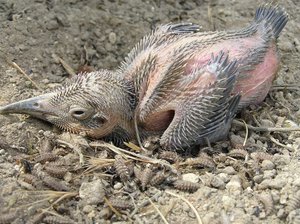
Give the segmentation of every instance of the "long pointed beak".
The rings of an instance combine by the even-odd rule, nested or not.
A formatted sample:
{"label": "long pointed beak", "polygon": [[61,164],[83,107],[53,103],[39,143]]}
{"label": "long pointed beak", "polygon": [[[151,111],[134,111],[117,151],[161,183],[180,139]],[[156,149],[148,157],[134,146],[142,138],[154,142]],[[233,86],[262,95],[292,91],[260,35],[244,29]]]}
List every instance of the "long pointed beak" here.
{"label": "long pointed beak", "polygon": [[31,98],[17,102],[1,107],[0,108],[0,114],[12,114],[10,113],[24,114],[33,115],[31,116],[37,117],[41,119],[46,120],[45,115],[55,115],[52,108],[49,104],[49,98],[50,100],[52,94],[45,94],[43,95]]}

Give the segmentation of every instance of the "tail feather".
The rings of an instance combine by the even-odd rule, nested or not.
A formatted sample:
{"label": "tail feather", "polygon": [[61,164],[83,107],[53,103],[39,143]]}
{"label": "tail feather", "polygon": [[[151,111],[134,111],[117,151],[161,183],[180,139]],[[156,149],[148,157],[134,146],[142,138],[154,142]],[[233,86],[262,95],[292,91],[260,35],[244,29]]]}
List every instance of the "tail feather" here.
{"label": "tail feather", "polygon": [[263,5],[265,6],[260,6],[256,11],[255,17],[254,18],[254,22],[257,24],[263,24],[267,31],[271,31],[275,38],[278,38],[280,33],[286,24],[288,20],[288,15],[285,11],[285,10],[277,6],[267,5]]}

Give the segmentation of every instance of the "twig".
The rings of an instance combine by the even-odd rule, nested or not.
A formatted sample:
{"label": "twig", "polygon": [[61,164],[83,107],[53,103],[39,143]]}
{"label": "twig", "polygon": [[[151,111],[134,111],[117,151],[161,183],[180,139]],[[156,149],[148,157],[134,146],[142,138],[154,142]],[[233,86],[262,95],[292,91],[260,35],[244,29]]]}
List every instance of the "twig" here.
{"label": "twig", "polygon": [[212,11],[211,2],[210,0],[207,8],[207,14],[210,27],[212,30],[215,30],[215,25],[213,20]]}
{"label": "twig", "polygon": [[16,63],[7,59],[7,63],[9,64],[16,69],[23,75],[24,75],[26,79],[27,79],[32,83],[35,88],[41,91],[43,90],[28,76]]}
{"label": "twig", "polygon": [[[257,127],[251,126],[253,125],[246,124],[249,130],[257,131],[268,132],[285,132],[300,131],[300,127],[292,128],[276,127],[262,127],[264,126]],[[233,122],[232,123],[239,126],[244,126],[242,127],[246,126],[241,122],[237,120],[233,120]]]}
{"label": "twig", "polygon": [[66,194],[61,196],[62,197],[60,197],[55,201],[52,203],[51,204],[52,206],[56,204],[64,199],[69,197],[73,197],[79,194],[77,193],[79,192],[66,192]]}
{"label": "twig", "polygon": [[245,146],[248,138],[248,131],[249,133],[248,127],[245,121],[243,120],[241,121],[244,123],[246,131],[245,138],[243,144],[243,146]]}
{"label": "twig", "polygon": [[108,206],[117,216],[121,217],[121,213],[116,210],[112,205],[109,200],[105,197],[104,196],[104,200],[105,202]]}
{"label": "twig", "polygon": [[[137,205],[130,215],[130,217],[132,217],[137,213],[139,209],[144,207],[149,204],[149,200],[147,199],[142,202],[140,203],[142,204]],[[150,199],[152,200],[162,195],[162,193],[163,192],[159,191],[157,193],[153,195]]]}
{"label": "twig", "polygon": [[271,141],[277,145],[278,145],[289,150],[290,152],[294,152],[296,150],[292,147],[290,147],[281,143],[273,137],[270,135],[269,137]]}
{"label": "twig", "polygon": [[150,198],[148,198],[148,199],[151,204],[155,209],[162,219],[165,224],[169,224],[169,223],[164,216],[160,211],[156,205],[154,204]]}
{"label": "twig", "polygon": [[54,54],[52,54],[52,56],[54,59],[55,60],[60,63],[70,76],[71,77],[77,76],[76,75],[76,73],[71,66],[60,57],[58,55]]}
{"label": "twig", "polygon": [[281,85],[274,85],[271,87],[271,91],[280,90],[293,90],[300,91],[300,85],[294,84],[283,84]]}
{"label": "twig", "polygon": [[125,156],[134,160],[136,160],[144,162],[156,164],[160,164],[165,166],[169,168],[173,173],[177,173],[177,171],[175,167],[170,164],[169,164],[164,161],[159,159],[155,159],[142,155],[119,148],[111,144],[103,142],[92,142],[91,141],[90,146],[94,146],[105,147],[111,150],[117,154],[125,154]]}
{"label": "twig", "polygon": [[169,194],[178,198],[182,200],[188,204],[196,216],[198,223],[198,224],[202,224],[202,221],[200,216],[198,212],[194,206],[186,199],[183,197],[179,195],[166,190],[165,193]]}
{"label": "twig", "polygon": [[46,214],[44,213],[50,214],[54,216],[60,217],[61,218],[65,218],[65,217],[55,212],[51,211],[48,210],[52,207],[49,207],[45,209],[41,209],[42,214]]}
{"label": "twig", "polygon": [[141,140],[138,127],[137,120],[137,113],[135,113],[134,118],[134,126],[136,134],[136,138],[138,142],[139,146],[141,149],[142,150],[145,152],[146,150],[143,146]]}
{"label": "twig", "polygon": [[[79,145],[80,144],[74,144],[74,145],[68,142],[58,139],[57,138],[56,142],[62,145],[64,145],[70,148],[71,149],[72,149],[78,154],[79,158],[79,162],[81,166],[84,164],[84,157],[81,151],[81,149]],[[71,137],[72,139],[73,141],[73,137]]]}
{"label": "twig", "polygon": [[131,142],[126,143],[128,142],[124,142],[125,145],[133,150],[137,152],[140,152],[141,150],[141,148],[133,143]]}

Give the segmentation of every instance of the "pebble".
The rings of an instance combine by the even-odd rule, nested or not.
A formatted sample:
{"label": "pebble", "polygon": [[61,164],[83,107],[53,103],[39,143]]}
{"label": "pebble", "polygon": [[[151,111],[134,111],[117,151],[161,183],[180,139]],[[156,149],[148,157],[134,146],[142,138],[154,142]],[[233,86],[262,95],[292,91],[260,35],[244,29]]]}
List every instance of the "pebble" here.
{"label": "pebble", "polygon": [[225,183],[220,177],[216,176],[214,176],[213,178],[212,176],[211,183],[210,181],[211,186],[219,189],[225,189]]}
{"label": "pebble", "polygon": [[88,213],[87,217],[90,219],[93,219],[96,215],[95,210],[93,210],[89,213]]}
{"label": "pebble", "polygon": [[166,198],[161,196],[162,197],[158,197],[157,202],[161,205],[165,205],[167,201]]}
{"label": "pebble", "polygon": [[44,79],[43,78],[42,83],[47,84],[51,83],[50,82],[49,79]]}
{"label": "pebble", "polygon": [[218,190],[216,189],[215,189],[205,186],[201,187],[201,190],[198,191],[194,194],[196,194],[195,197],[198,200],[208,199],[212,194],[213,193]]}
{"label": "pebble", "polygon": [[28,89],[29,88],[32,86],[32,82],[30,81],[25,81],[25,85]]}
{"label": "pebble", "polygon": [[287,192],[285,188],[285,190],[283,189],[281,190],[280,199],[279,200],[280,204],[286,204],[289,197]]}
{"label": "pebble", "polygon": [[199,183],[199,176],[193,173],[187,173],[182,175],[182,179],[185,181],[189,181],[195,183]]}
{"label": "pebble", "polygon": [[83,182],[79,190],[79,197],[85,201],[86,201],[87,204],[91,205],[101,203],[105,200],[104,199],[105,193],[104,186],[101,181],[102,180],[95,180],[91,182]]}
{"label": "pebble", "polygon": [[59,28],[59,26],[58,22],[54,19],[53,19],[49,21],[48,21],[46,25],[46,28],[49,30],[55,30]]}
{"label": "pebble", "polygon": [[242,187],[240,179],[236,174],[235,176],[233,176],[231,180],[226,184],[226,189],[230,192],[228,193],[233,193],[231,194],[237,195],[241,193],[242,191]]}
{"label": "pebble", "polygon": [[278,44],[280,50],[285,51],[292,51],[294,47],[292,43],[291,42],[286,40],[287,41],[280,41]]}
{"label": "pebble", "polygon": [[232,177],[225,173],[221,173],[217,175],[218,177],[222,179],[225,183],[228,183],[230,180],[231,178]]}
{"label": "pebble", "polygon": [[298,209],[291,211],[288,215],[287,220],[286,218],[287,222],[286,223],[292,224],[292,223],[296,224],[299,223],[300,217],[300,209]]}
{"label": "pebble", "polygon": [[68,183],[72,181],[73,179],[73,177],[72,173],[68,172],[64,175],[64,180]]}
{"label": "pebble", "polygon": [[123,184],[119,182],[117,182],[114,186],[115,191],[116,190],[120,190],[123,186]]}
{"label": "pebble", "polygon": [[216,216],[218,215],[213,212],[208,212],[210,213],[205,214],[202,219],[202,222],[205,223],[211,223],[216,222],[217,217]]}
{"label": "pebble", "polygon": [[300,187],[300,178],[298,178],[294,180],[293,183],[294,186]]}
{"label": "pebble", "polygon": [[268,160],[264,160],[261,165],[262,170],[273,170],[275,167],[274,163],[272,161]]}
{"label": "pebble", "polygon": [[277,173],[275,169],[271,170],[265,170],[263,173],[263,179],[271,179],[275,177]]}
{"label": "pebble", "polygon": [[258,189],[263,190],[269,188],[273,189],[277,189],[279,190],[283,187],[285,186],[286,182],[286,180],[281,178],[277,178],[272,180],[268,179],[266,179],[261,182],[258,187]]}
{"label": "pebble", "polygon": [[83,208],[83,212],[85,213],[89,213],[93,211],[93,206],[89,205],[85,205]]}
{"label": "pebble", "polygon": [[105,47],[106,51],[112,51],[113,48],[111,44],[107,42],[106,44],[105,42]]}
{"label": "pebble", "polygon": [[103,218],[106,219],[110,217],[112,213],[111,209],[107,207],[104,207],[104,208],[99,211],[101,212],[98,212],[98,216],[99,218]]}
{"label": "pebble", "polygon": [[231,196],[224,195],[222,198],[222,204],[226,212],[227,211],[228,211],[235,207],[236,200],[230,197]]}
{"label": "pebble", "polygon": [[229,175],[233,175],[237,173],[235,169],[231,166],[227,166],[229,167],[225,167],[222,171],[224,173],[228,174]]}
{"label": "pebble", "polygon": [[286,214],[284,208],[283,210],[282,208],[278,210],[277,215],[278,218],[281,219],[285,218]]}
{"label": "pebble", "polygon": [[5,150],[3,149],[0,150],[0,155],[4,155],[5,154]]}
{"label": "pebble", "polygon": [[274,164],[277,166],[284,166],[289,164],[290,162],[290,156],[288,155],[283,155],[275,154],[273,157]]}
{"label": "pebble", "polygon": [[253,177],[253,179],[255,182],[255,183],[259,184],[264,180],[264,176],[262,175],[257,175]]}
{"label": "pebble", "polygon": [[109,33],[109,34],[108,38],[110,43],[113,44],[115,44],[117,39],[116,33],[113,32]]}

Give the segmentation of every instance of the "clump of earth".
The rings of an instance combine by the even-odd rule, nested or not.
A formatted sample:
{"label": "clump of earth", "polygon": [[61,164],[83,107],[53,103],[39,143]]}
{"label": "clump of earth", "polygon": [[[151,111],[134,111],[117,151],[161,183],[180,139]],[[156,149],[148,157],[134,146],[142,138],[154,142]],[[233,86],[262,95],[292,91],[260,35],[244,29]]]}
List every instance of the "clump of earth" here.
{"label": "clump of earth", "polygon": [[[200,149],[200,153],[192,151],[164,154],[154,139],[147,140],[148,152],[141,151],[133,143],[118,149],[108,144],[61,132],[48,123],[19,115],[0,116],[0,223],[107,223],[111,222],[162,223],[164,218],[170,223],[231,223],[300,223],[300,131],[271,131],[247,129],[244,125],[233,124],[227,140]],[[251,21],[260,2],[254,0],[244,1],[214,0],[174,1],[120,1],[73,0],[63,1],[30,0],[26,1],[6,0],[0,2],[0,105],[38,95],[60,86],[69,80],[70,75],[57,58],[63,59],[76,72],[84,65],[95,70],[102,68],[115,69],[134,45],[157,24],[182,21],[200,24],[203,31],[241,28]],[[300,40],[300,4],[297,0],[277,1],[291,16],[279,39],[278,44],[281,57],[281,67],[270,93],[260,106],[242,111],[237,117],[253,127],[288,128],[300,127],[300,93],[299,74]],[[34,82],[30,81],[13,66],[14,61]],[[136,153],[130,156],[126,151]]]}

